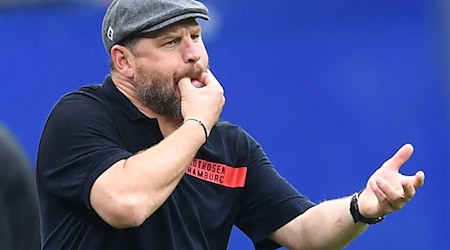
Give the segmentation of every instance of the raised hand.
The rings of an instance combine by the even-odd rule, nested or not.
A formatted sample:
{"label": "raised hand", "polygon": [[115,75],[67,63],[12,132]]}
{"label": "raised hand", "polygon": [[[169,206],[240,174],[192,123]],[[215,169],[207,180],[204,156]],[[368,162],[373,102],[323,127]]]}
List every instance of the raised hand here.
{"label": "raised hand", "polygon": [[223,88],[211,72],[209,70],[203,73],[198,79],[193,80],[188,78],[184,78],[179,81],[179,85],[181,97],[181,109],[184,120],[191,118],[201,120],[206,126],[208,130],[211,130],[214,125],[217,121],[222,111],[225,101]]}
{"label": "raised hand", "polygon": [[374,218],[388,214],[400,209],[414,197],[417,188],[420,188],[424,183],[425,176],[423,171],[418,171],[414,176],[406,176],[401,174],[399,170],[410,157],[414,150],[412,145],[406,144],[397,151],[395,155],[388,160],[375,172],[371,176],[368,181],[365,189],[360,195],[358,203],[360,213],[364,216],[370,218]]}

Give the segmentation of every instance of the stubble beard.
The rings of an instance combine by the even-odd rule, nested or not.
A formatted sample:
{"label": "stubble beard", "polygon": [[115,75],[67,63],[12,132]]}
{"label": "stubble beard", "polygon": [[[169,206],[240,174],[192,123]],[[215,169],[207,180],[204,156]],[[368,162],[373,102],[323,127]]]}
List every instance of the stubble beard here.
{"label": "stubble beard", "polygon": [[185,71],[180,73],[176,73],[170,77],[158,72],[145,72],[141,66],[136,68],[135,80],[136,92],[143,104],[157,114],[172,119],[179,120],[183,120],[181,109],[181,97],[179,92],[178,83],[182,78],[187,77],[191,79],[198,79],[204,71],[205,73],[207,69],[198,63],[195,63],[192,67]]}

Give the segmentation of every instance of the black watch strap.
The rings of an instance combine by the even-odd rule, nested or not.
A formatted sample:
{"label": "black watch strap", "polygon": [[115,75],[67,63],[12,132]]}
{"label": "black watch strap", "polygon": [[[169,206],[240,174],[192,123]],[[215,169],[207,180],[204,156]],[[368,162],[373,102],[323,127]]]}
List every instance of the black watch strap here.
{"label": "black watch strap", "polygon": [[350,206],[350,212],[355,223],[360,222],[362,222],[370,225],[375,224],[381,222],[384,218],[384,216],[379,217],[375,218],[368,218],[364,216],[359,212],[358,199],[361,192],[357,193],[356,193],[352,196]]}

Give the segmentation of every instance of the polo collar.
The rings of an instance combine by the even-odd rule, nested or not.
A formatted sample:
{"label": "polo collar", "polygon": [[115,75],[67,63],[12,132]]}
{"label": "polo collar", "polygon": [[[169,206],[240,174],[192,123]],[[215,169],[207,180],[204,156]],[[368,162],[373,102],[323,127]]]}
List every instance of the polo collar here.
{"label": "polo collar", "polygon": [[109,99],[131,120],[135,121],[140,119],[147,118],[143,113],[139,111],[123,93],[118,90],[112,80],[111,75],[108,75],[105,79],[103,85],[104,90],[107,97]]}

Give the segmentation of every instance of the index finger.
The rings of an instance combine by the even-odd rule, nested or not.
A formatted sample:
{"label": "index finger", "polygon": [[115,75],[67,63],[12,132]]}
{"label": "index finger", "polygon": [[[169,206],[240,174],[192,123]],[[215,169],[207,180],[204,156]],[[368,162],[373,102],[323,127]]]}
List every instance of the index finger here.
{"label": "index finger", "polygon": [[405,176],[405,181],[406,181],[410,182],[413,186],[415,188],[419,188],[424,185],[425,177],[425,175],[423,171],[417,171],[415,175],[411,176]]}
{"label": "index finger", "polygon": [[187,77],[185,77],[183,78],[178,81],[178,86],[180,90],[180,92],[183,92],[183,90],[188,88],[195,87],[192,84],[191,79]]}

